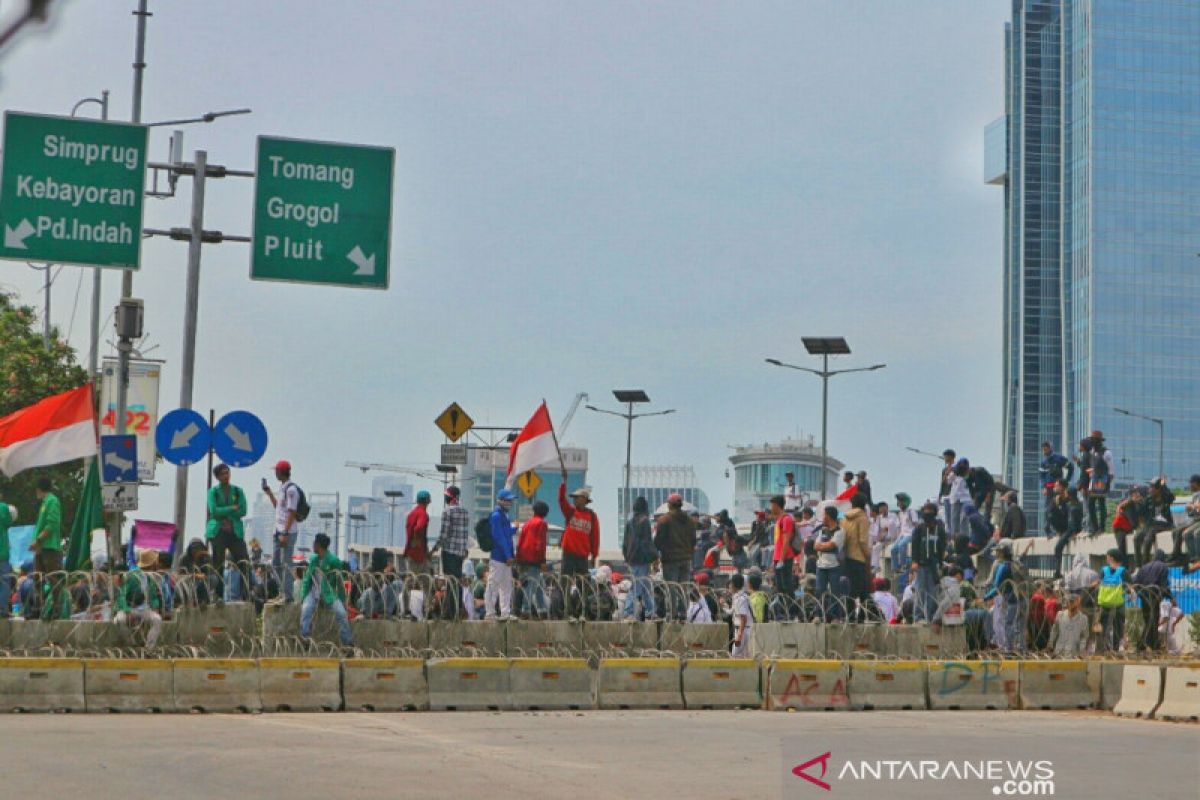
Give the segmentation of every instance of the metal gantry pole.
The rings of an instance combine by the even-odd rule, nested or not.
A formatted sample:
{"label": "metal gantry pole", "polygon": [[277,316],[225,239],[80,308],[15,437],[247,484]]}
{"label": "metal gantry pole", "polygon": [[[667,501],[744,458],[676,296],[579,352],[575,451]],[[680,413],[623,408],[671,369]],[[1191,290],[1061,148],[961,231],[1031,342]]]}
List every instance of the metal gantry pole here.
{"label": "metal gantry pole", "polygon": [[1159,474],[1160,478],[1164,478],[1165,474],[1164,449],[1164,420],[1158,418],[1157,422],[1159,429],[1159,437],[1160,441],[1159,452]]}
{"label": "metal gantry pole", "polygon": [[[181,366],[181,383],[179,408],[192,408],[193,394],[200,266],[203,231],[204,201],[207,166],[207,151],[199,150],[195,152],[190,233],[186,279],[186,294]],[[176,473],[176,482],[174,516],[177,541],[180,545],[185,534],[188,466],[178,466]],[[179,563],[181,547],[177,546],[175,550],[175,566]]]}

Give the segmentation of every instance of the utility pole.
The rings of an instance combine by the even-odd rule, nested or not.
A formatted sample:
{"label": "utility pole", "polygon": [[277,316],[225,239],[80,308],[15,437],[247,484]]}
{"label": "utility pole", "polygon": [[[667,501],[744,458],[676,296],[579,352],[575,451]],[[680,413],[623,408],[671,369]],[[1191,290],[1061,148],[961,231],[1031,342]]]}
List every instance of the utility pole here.
{"label": "utility pole", "polygon": [[[206,179],[230,176],[252,177],[254,173],[227,169],[223,166],[209,165],[206,151],[197,150],[192,164],[151,164],[152,168],[169,170],[172,174],[192,175],[193,183],[190,226],[186,228],[173,228],[168,230],[144,229],[146,234],[167,236],[173,240],[189,242],[185,286],[185,300],[181,366],[180,408],[192,408],[193,398],[199,286],[202,248],[203,243],[220,243],[226,241],[250,242],[250,237],[226,235],[218,231],[205,231],[203,227]],[[177,543],[181,543],[185,532],[188,466],[178,466],[176,473],[174,508]],[[178,545],[175,549],[174,562],[177,567],[182,554]]]}
{"label": "utility pole", "polygon": [[[146,21],[151,14],[148,10],[148,0],[139,0],[137,11],[133,12],[137,19],[137,29],[133,67],[133,83],[131,121],[135,124],[141,124],[142,108],[143,77],[146,65],[145,54]],[[126,432],[126,421],[128,398],[130,345],[124,346],[118,345],[118,382],[116,424],[117,434],[123,436]],[[133,270],[122,270],[121,300],[132,298],[133,284]]]}

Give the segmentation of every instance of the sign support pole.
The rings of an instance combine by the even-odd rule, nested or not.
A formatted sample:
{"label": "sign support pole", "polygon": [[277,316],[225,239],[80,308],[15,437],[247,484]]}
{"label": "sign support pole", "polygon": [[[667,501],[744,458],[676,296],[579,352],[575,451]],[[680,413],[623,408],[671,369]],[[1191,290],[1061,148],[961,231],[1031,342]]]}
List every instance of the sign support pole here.
{"label": "sign support pole", "polygon": [[[186,280],[186,294],[181,366],[180,408],[192,409],[193,395],[200,264],[203,232],[204,204],[207,167],[207,151],[195,151],[190,234]],[[174,504],[174,520],[176,527],[176,543],[172,567],[177,569],[182,553],[183,537],[185,537],[188,466],[178,466],[176,473],[176,482]]]}

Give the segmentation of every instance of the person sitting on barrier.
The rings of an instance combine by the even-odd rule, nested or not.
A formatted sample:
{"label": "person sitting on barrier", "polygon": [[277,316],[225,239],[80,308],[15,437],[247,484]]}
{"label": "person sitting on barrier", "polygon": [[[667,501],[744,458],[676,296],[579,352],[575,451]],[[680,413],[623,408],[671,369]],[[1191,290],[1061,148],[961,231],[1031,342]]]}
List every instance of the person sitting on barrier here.
{"label": "person sitting on barrier", "polygon": [[755,620],[749,596],[745,590],[745,578],[740,572],[730,578],[730,587],[733,592],[731,614],[733,625],[733,638],[730,653],[733,658],[747,658],[749,654],[749,646]]}
{"label": "person sitting on barrier", "polygon": [[117,611],[114,622],[119,625],[135,623],[145,626],[148,630],[145,637],[145,648],[154,648],[160,635],[163,623],[162,612],[165,607],[161,579],[157,572],[159,564],[159,553],[152,549],[145,549],[138,554],[136,566],[124,575],[115,600]]}
{"label": "person sitting on barrier", "polygon": [[688,589],[688,595],[689,603],[685,618],[687,623],[696,624],[713,622],[712,614],[709,606],[705,599],[701,594],[699,587],[697,586]]}
{"label": "person sitting on barrier", "polygon": [[900,610],[899,603],[890,590],[891,584],[889,580],[878,576],[873,582],[872,602],[878,611],[880,620],[888,624],[896,624],[900,616]]}
{"label": "person sitting on barrier", "polygon": [[1153,558],[1159,532],[1172,530],[1173,526],[1171,506],[1175,500],[1174,494],[1167,486],[1164,478],[1160,477],[1151,482],[1147,498],[1144,505],[1145,511],[1140,529],[1135,535],[1135,548],[1136,564],[1140,566],[1150,562]]}
{"label": "person sitting on barrier", "polygon": [[349,565],[329,552],[330,537],[321,532],[315,536],[313,542],[313,553],[309,556],[302,580],[301,589],[302,602],[300,620],[300,636],[306,640],[310,639],[314,617],[319,606],[323,605],[331,609],[336,619],[342,644],[346,646],[352,645],[352,636],[347,609],[344,604],[345,588],[339,572],[349,570]]}
{"label": "person sitting on barrier", "polygon": [[438,576],[434,582],[428,618],[432,620],[452,621],[458,619],[459,615],[458,600],[455,596],[455,591],[445,576]]}
{"label": "person sitting on barrier", "polygon": [[949,626],[960,625],[964,622],[963,571],[958,566],[952,565],[947,570],[947,574],[940,579],[940,593],[937,606],[932,618],[934,630],[940,630],[943,625]]}
{"label": "person sitting on barrier", "polygon": [[720,605],[712,588],[712,577],[705,573],[700,573],[695,576],[695,581],[701,598],[708,607],[710,616],[712,621],[720,621],[721,617]]}
{"label": "person sitting on barrier", "polygon": [[1068,592],[1065,609],[1058,611],[1051,629],[1048,641],[1049,647],[1056,658],[1076,658],[1086,655],[1090,627],[1087,615],[1082,612],[1082,594],[1073,592]]}
{"label": "person sitting on barrier", "polygon": [[1175,637],[1176,626],[1184,616],[1183,611],[1175,604],[1173,598],[1167,597],[1160,602],[1158,629],[1158,634],[1160,639],[1165,645],[1168,655],[1177,656],[1181,654],[1181,648]]}
{"label": "person sitting on barrier", "polygon": [[969,537],[961,535],[949,541],[944,563],[956,566],[962,571],[963,580],[970,581],[976,576],[975,560],[969,552]]}
{"label": "person sitting on barrier", "polygon": [[891,572],[895,579],[897,591],[902,593],[907,585],[910,561],[910,546],[913,534],[920,521],[919,512],[911,507],[912,503],[911,497],[907,492],[896,493],[897,510],[894,515],[898,535],[890,548],[890,558]]}
{"label": "person sitting on barrier", "polygon": [[1113,522],[1113,528],[1122,564],[1128,563],[1127,539],[1130,533],[1141,528],[1147,513],[1145,500],[1146,490],[1140,484],[1130,487],[1125,497],[1118,504]]}
{"label": "person sitting on barrier", "polygon": [[1169,563],[1176,566],[1186,566],[1189,559],[1193,561],[1200,559],[1200,474],[1193,474],[1189,481],[1189,490],[1193,493],[1186,507],[1186,512],[1188,520],[1184,525],[1174,528],[1172,532],[1172,550]]}
{"label": "person sitting on barrier", "polygon": [[177,587],[180,593],[181,601],[192,607],[207,606],[216,595],[214,591],[215,577],[213,573],[208,548],[203,539],[195,538],[190,540],[179,563]]}
{"label": "person sitting on barrier", "polygon": [[1082,532],[1084,516],[1083,503],[1079,497],[1077,489],[1067,486],[1063,481],[1062,490],[1056,499],[1055,519],[1053,524],[1058,537],[1054,550],[1054,578],[1058,579],[1062,575],[1061,571],[1063,552],[1070,541]]}

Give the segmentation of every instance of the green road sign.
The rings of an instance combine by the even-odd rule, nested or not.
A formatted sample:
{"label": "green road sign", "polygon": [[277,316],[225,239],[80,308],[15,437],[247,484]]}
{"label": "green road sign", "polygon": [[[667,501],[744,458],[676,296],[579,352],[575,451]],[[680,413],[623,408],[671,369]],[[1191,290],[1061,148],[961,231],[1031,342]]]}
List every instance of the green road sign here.
{"label": "green road sign", "polygon": [[148,133],[146,126],[12,112],[5,113],[2,171],[0,175],[0,224],[4,225],[0,258],[132,269],[139,268],[142,235],[143,199]]}
{"label": "green road sign", "polygon": [[251,275],[252,279],[387,289],[395,149],[259,136],[257,150]]}

